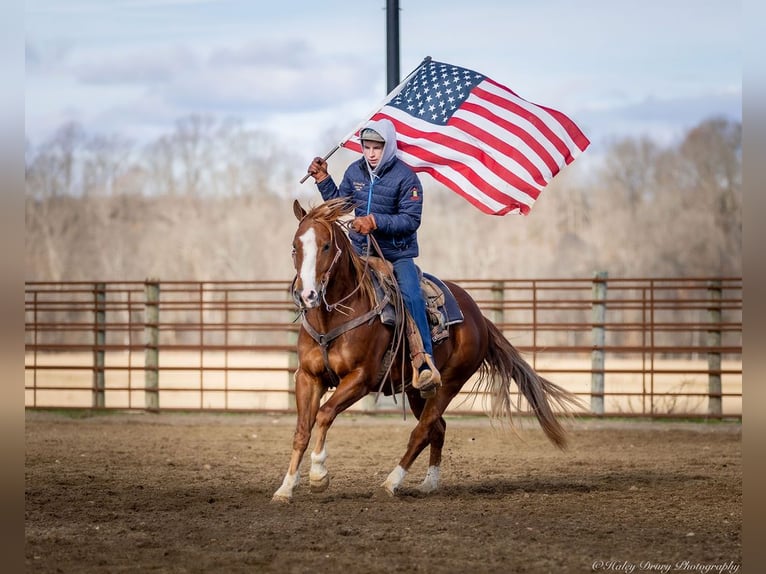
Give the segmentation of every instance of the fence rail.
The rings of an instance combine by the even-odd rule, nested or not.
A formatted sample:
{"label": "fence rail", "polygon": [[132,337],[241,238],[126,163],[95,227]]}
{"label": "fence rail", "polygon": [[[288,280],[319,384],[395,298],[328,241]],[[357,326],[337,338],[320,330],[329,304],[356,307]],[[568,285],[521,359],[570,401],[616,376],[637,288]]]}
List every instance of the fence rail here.
{"label": "fence rail", "polygon": [[[27,408],[174,409],[286,411],[294,409],[293,373],[297,365],[295,346],[298,329],[295,309],[288,292],[289,281],[228,281],[212,282],[147,280],[143,282],[27,282],[25,290],[25,400]],[[575,279],[456,279],[476,299],[486,316],[495,322],[540,373],[581,396],[588,403],[590,415],[607,416],[741,418],[742,388],[742,278],[610,278],[603,272],[591,278]],[[368,398],[355,408],[372,412],[399,410],[392,402]],[[482,408],[457,399],[449,412],[474,412]]]}

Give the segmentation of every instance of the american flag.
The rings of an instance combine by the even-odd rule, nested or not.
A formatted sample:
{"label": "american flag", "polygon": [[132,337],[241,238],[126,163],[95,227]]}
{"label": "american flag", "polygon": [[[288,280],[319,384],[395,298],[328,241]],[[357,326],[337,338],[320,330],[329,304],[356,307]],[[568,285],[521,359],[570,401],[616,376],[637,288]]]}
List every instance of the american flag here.
{"label": "american flag", "polygon": [[[591,143],[574,122],[561,112],[526,101],[508,88],[477,72],[453,65],[426,59],[417,70],[384,100],[384,105],[368,119],[389,118],[396,128],[399,157],[416,171],[428,173],[436,180],[463,197],[485,213],[500,215],[511,213],[527,214],[544,187],[566,165],[572,162]],[[339,144],[361,153],[357,131]]]}

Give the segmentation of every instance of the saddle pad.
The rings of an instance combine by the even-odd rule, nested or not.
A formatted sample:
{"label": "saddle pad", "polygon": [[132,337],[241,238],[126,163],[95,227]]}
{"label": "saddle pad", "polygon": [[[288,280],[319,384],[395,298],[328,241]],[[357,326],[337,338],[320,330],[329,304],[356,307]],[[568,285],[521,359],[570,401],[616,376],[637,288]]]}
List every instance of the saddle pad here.
{"label": "saddle pad", "polygon": [[[439,312],[442,314],[444,321],[443,325],[446,326],[459,323],[463,321],[464,317],[454,296],[446,285],[440,280],[434,276],[429,274],[423,273],[424,278],[431,282],[433,286],[441,291],[444,297],[444,304],[438,307]],[[377,300],[380,301],[385,295],[387,287],[384,286],[385,280],[381,278],[376,270],[372,275]],[[381,314],[381,321],[387,325],[395,325],[396,321],[394,305],[388,303]],[[424,282],[421,280],[421,291],[424,290]]]}
{"label": "saddle pad", "polygon": [[444,305],[438,308],[445,318],[445,325],[457,324],[464,320],[463,314],[454,296],[447,286],[438,278],[428,273],[423,272],[423,276],[436,285],[442,292],[444,296]]}

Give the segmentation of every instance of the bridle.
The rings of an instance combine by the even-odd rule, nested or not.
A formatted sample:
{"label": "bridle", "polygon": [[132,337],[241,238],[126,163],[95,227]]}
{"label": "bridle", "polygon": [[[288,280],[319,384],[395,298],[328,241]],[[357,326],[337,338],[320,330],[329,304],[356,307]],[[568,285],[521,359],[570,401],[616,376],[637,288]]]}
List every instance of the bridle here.
{"label": "bridle", "polygon": [[[361,280],[352,291],[334,303],[329,303],[326,298],[327,290],[327,286],[330,280],[333,269],[340,258],[342,251],[338,244],[335,232],[331,225],[327,225],[335,250],[335,254],[328,268],[323,274],[317,287],[317,294],[323,302],[327,311],[332,312],[336,310],[341,313],[347,315],[351,309],[343,303],[351,298],[362,286]],[[305,305],[300,297],[296,292],[295,287],[298,277],[297,272],[291,286],[294,300],[301,314],[305,314],[308,309]],[[366,257],[363,276],[367,274],[368,266],[368,260]],[[375,240],[368,234],[367,236],[369,254],[370,242]],[[337,224],[342,225],[348,229],[350,222],[346,222]],[[295,251],[293,248],[293,261],[295,267]]]}

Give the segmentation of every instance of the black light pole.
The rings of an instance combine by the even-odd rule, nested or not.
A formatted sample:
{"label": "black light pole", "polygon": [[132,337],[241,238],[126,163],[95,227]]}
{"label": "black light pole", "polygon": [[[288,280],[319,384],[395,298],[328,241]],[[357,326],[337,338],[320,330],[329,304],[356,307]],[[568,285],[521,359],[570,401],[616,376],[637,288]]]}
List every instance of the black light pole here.
{"label": "black light pole", "polygon": [[[432,58],[426,57],[423,61],[405,80],[405,82],[400,82],[399,53],[399,4],[398,0],[387,0],[387,94],[400,87],[424,64]],[[339,143],[322,158],[326,160],[343,145]],[[362,127],[366,120],[361,123],[345,139],[349,138]],[[299,182],[304,183],[310,175],[306,174]]]}
{"label": "black light pole", "polygon": [[387,0],[387,92],[391,92],[400,83],[399,56],[399,4],[398,0]]}

